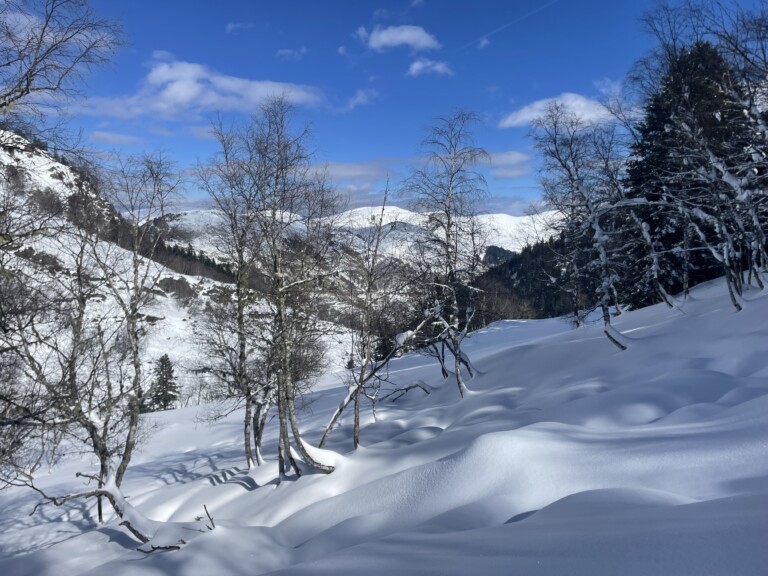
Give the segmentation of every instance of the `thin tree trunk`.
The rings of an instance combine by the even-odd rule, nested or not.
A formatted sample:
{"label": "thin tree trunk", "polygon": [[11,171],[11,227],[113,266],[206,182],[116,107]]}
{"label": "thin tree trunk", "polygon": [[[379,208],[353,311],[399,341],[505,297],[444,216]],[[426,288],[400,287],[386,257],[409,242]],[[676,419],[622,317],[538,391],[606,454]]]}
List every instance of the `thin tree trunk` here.
{"label": "thin tree trunk", "polygon": [[454,353],[454,363],[455,375],[457,384],[461,397],[463,398],[465,393],[467,390],[466,386],[464,383],[462,375],[462,368],[461,370],[462,363],[460,353]]}
{"label": "thin tree trunk", "polygon": [[307,451],[300,433],[295,411],[295,403],[291,401],[288,405],[289,416],[291,427],[296,445],[298,451],[307,464],[325,473],[332,473],[335,467],[317,461]]}
{"label": "thin tree trunk", "polygon": [[251,434],[252,412],[252,399],[250,394],[246,392],[245,401],[245,409],[243,429],[244,439],[244,449],[247,469],[252,469],[254,465],[254,461],[251,446]]}
{"label": "thin tree trunk", "polygon": [[259,434],[260,436],[259,427],[260,417],[262,409],[262,404],[257,403],[253,414],[251,427],[253,439],[253,446],[255,463],[258,467],[262,463],[259,450]]}
{"label": "thin tree trunk", "polygon": [[355,449],[357,449],[359,445],[360,421],[360,396],[362,388],[359,385],[354,395],[354,416],[353,439],[353,444]]}

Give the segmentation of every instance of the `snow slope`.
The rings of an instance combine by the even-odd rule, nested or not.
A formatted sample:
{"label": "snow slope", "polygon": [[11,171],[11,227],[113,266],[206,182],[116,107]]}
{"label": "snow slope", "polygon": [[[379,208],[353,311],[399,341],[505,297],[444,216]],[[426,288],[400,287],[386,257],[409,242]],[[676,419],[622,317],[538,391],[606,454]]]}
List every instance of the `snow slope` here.
{"label": "snow slope", "polygon": [[[333,433],[329,446],[337,468],[331,475],[309,475],[276,486],[274,461],[251,471],[242,470],[240,413],[211,426],[196,422],[197,407],[150,415],[158,429],[129,470],[124,488],[134,506],[158,523],[155,543],[188,542],[181,550],[144,555],[114,520],[100,528],[93,523],[93,503],[75,503],[65,508],[46,508],[29,517],[36,495],[16,489],[0,494],[0,573],[5,575],[132,574],[413,574],[674,575],[765,574],[768,569],[768,359],[766,353],[768,292],[748,292],[743,313],[734,313],[720,281],[701,286],[674,310],[659,305],[623,315],[615,323],[631,342],[628,351],[618,352],[595,326],[575,330],[559,320],[499,322],[475,334],[466,346],[479,370],[464,400],[427,358],[412,354],[392,362],[391,379],[395,387],[420,382],[431,394],[414,389],[396,401],[379,404],[375,420],[367,411],[361,449],[351,451],[349,420]],[[339,374],[328,374],[302,422],[308,439],[316,442],[329,415],[344,393]],[[72,458],[37,478],[41,487],[56,493],[75,486],[79,462]],[[275,458],[275,425],[269,428],[265,456]],[[217,527],[208,531],[203,505],[211,512]]]}
{"label": "snow slope", "polygon": [[63,200],[78,188],[76,174],[68,167],[57,161],[52,155],[45,151],[35,147],[22,137],[4,130],[0,130],[0,168],[13,167],[20,171],[25,189],[40,190],[50,189]]}

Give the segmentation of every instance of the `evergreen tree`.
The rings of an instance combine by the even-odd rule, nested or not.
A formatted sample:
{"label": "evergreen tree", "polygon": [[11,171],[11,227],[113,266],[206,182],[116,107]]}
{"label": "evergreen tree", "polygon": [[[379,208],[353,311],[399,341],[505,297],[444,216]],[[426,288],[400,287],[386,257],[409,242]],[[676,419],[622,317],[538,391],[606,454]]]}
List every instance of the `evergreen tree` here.
{"label": "evergreen tree", "polygon": [[634,244],[631,260],[643,262],[626,281],[626,285],[637,287],[633,296],[637,304],[649,303],[655,280],[657,292],[687,290],[689,286],[720,274],[725,275],[732,292],[741,293],[740,273],[755,245],[749,238],[760,232],[760,225],[755,228],[742,199],[745,195],[736,182],[741,182],[746,174],[754,171],[754,160],[750,152],[755,133],[740,101],[741,90],[724,58],[713,45],[702,41],[679,51],[671,60],[657,92],[650,97],[645,109],[645,117],[639,128],[639,140],[633,147],[628,169],[628,196],[639,202],[633,210],[646,240]]}
{"label": "evergreen tree", "polygon": [[173,407],[175,402],[179,399],[179,389],[175,377],[173,364],[166,353],[158,359],[154,372],[155,378],[152,388],[150,410],[167,410]]}

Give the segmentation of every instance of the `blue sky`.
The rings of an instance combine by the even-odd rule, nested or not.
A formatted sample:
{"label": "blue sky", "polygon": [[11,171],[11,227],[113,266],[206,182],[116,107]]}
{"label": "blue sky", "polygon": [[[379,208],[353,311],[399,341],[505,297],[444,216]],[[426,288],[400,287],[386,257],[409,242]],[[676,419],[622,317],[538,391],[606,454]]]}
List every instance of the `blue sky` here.
{"label": "blue sky", "polygon": [[[98,13],[122,21],[127,43],[109,67],[90,75],[85,99],[75,107],[75,121],[93,146],[132,152],[161,148],[186,168],[210,157],[216,148],[207,131],[216,113],[236,123],[271,95],[285,93],[297,107],[297,121],[312,125],[317,164],[324,164],[340,191],[350,194],[350,206],[373,204],[387,175],[395,186],[419,161],[419,144],[433,118],[463,107],[478,114],[481,120],[474,130],[477,142],[491,153],[493,164],[485,168],[491,197],[486,210],[520,214],[537,197],[535,153],[527,136],[530,121],[546,100],[559,97],[586,115],[600,114],[596,102],[652,44],[637,19],[654,4],[651,0],[477,0],[321,1],[315,0],[247,1],[93,0]],[[188,192],[194,197],[194,182]]]}

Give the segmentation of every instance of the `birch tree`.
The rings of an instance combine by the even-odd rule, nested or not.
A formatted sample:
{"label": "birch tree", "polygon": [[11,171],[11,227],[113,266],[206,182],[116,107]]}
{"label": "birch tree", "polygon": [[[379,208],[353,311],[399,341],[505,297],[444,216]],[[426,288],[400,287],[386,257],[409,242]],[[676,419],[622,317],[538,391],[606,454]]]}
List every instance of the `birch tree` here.
{"label": "birch tree", "polygon": [[437,118],[422,144],[427,157],[424,166],[413,173],[405,182],[404,193],[413,199],[411,204],[414,210],[423,213],[425,234],[415,240],[416,257],[421,273],[421,282],[425,291],[425,316],[431,319],[431,330],[423,339],[424,344],[435,347],[444,375],[447,374],[443,359],[443,349],[447,348],[453,358],[453,372],[459,392],[463,396],[467,389],[462,372],[464,366],[472,377],[473,371],[468,357],[461,349],[475,314],[476,291],[471,282],[479,275],[485,248],[485,234],[477,220],[478,204],[486,195],[486,180],[477,170],[478,164],[488,161],[489,155],[484,149],[476,146],[471,129],[472,124],[478,120],[475,114],[460,110],[451,116]]}
{"label": "birch tree", "polygon": [[[401,265],[384,253],[384,243],[397,226],[397,220],[384,223],[389,192],[388,187],[384,193],[381,208],[370,213],[370,221],[363,226],[355,226],[352,230],[357,250],[349,256],[350,262],[343,267],[349,275],[353,309],[350,320],[352,327],[350,361],[348,368],[348,392],[332,415],[320,443],[322,447],[348,407],[353,405],[353,444],[356,449],[360,445],[361,406],[365,397],[372,403],[377,402],[382,381],[386,379],[387,366],[390,360],[399,355],[412,338],[404,339],[386,347],[386,352],[381,354],[383,340],[387,338],[383,331],[385,325],[396,309],[401,311],[405,292],[410,290],[410,280],[402,274]],[[416,327],[415,333],[422,331],[429,320],[423,320],[421,325]]]}
{"label": "birch tree", "polygon": [[312,168],[308,128],[295,129],[292,125],[293,108],[283,97],[267,101],[245,126],[216,133],[220,151],[211,163],[232,165],[234,180],[226,185],[232,190],[246,190],[253,195],[254,206],[249,213],[253,228],[249,249],[254,256],[256,270],[263,284],[260,291],[268,311],[259,329],[259,337],[270,343],[266,356],[274,380],[279,429],[278,440],[279,477],[284,478],[292,472],[302,474],[297,457],[313,468],[330,473],[334,466],[321,460],[302,438],[296,411],[296,400],[310,376],[318,370],[318,343],[323,331],[316,314],[321,284],[335,274],[332,260],[335,256],[333,217],[338,208],[339,198],[328,186],[323,175]]}
{"label": "birch tree", "polygon": [[80,95],[86,75],[93,69],[107,64],[122,43],[121,30],[118,24],[100,16],[92,9],[87,0],[3,0],[0,4],[0,122],[5,129],[21,130],[28,135],[42,135],[47,141],[72,150],[72,142],[61,131],[66,105]]}
{"label": "birch tree", "polygon": [[250,320],[258,300],[251,284],[259,261],[258,247],[259,220],[264,182],[267,175],[248,162],[256,162],[240,134],[226,129],[219,121],[213,131],[220,148],[216,159],[198,168],[197,178],[202,188],[209,194],[217,210],[218,220],[211,229],[217,249],[231,267],[234,277],[234,291],[232,305],[211,303],[204,312],[206,319],[202,338],[218,363],[214,373],[222,377],[231,391],[244,400],[244,421],[243,430],[246,465],[249,469],[255,464],[260,464],[257,441],[252,449],[251,434],[257,439],[261,437],[261,422],[265,420],[272,394],[269,382],[255,379],[255,365],[264,361],[265,353],[254,344],[254,328]]}
{"label": "birch tree", "polygon": [[163,217],[180,188],[181,181],[174,165],[165,154],[158,152],[120,159],[104,181],[104,195],[117,210],[121,218],[97,229],[91,248],[94,260],[98,263],[110,295],[120,310],[125,327],[128,366],[121,373],[121,386],[127,390],[129,400],[126,407],[128,423],[123,452],[115,470],[114,484],[119,487],[132,458],[133,451],[138,441],[141,407],[146,396],[151,393],[151,378],[144,367],[142,343],[150,327],[146,322],[145,308],[151,303],[152,292],[160,280],[164,268],[153,260],[164,239],[152,222]]}

